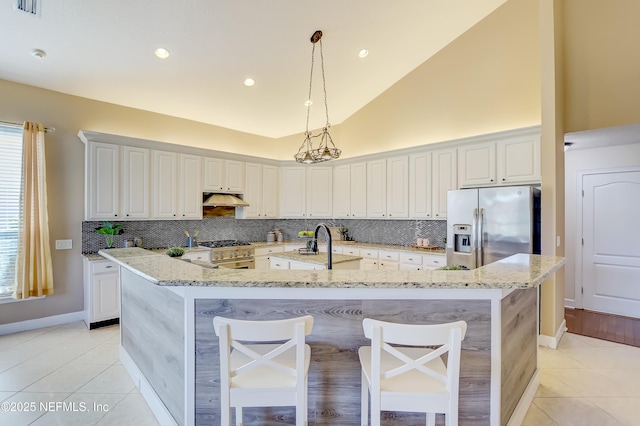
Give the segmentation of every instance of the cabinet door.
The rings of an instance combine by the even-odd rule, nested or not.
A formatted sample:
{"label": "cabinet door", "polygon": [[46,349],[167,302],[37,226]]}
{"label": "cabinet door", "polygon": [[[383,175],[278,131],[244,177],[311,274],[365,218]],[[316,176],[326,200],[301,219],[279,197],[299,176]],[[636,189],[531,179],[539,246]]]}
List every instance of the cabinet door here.
{"label": "cabinet door", "polygon": [[387,159],[387,190],[386,203],[387,217],[392,218],[408,218],[408,157],[403,156]]}
{"label": "cabinet door", "polygon": [[356,218],[365,218],[367,215],[367,168],[366,163],[351,164],[350,191],[350,197],[351,205],[350,203],[351,217]]}
{"label": "cabinet door", "polygon": [[433,201],[432,205],[433,213],[432,219],[446,219],[447,207],[447,191],[453,189],[457,189],[456,168],[456,152],[454,148],[449,150],[440,150],[432,152],[433,166]]}
{"label": "cabinet door", "polygon": [[122,213],[126,219],[150,219],[150,153],[148,149],[124,146],[122,149],[122,176],[123,180],[122,195],[122,200],[123,204]]}
{"label": "cabinet door", "polygon": [[225,160],[225,175],[226,185],[225,187],[226,191],[236,193],[243,193],[245,186],[245,175],[244,171],[245,167],[245,163],[241,161],[229,160]]}
{"label": "cabinet door", "polygon": [[281,178],[280,181],[280,216],[284,218],[298,218],[306,216],[306,169],[303,167],[283,167],[280,171]]}
{"label": "cabinet door", "polygon": [[91,306],[92,310],[91,317],[91,322],[96,322],[116,318],[120,316],[119,307],[119,274],[117,273],[95,274],[92,278],[92,297]]}
{"label": "cabinet door", "polygon": [[378,261],[377,259],[363,258],[360,262],[360,269],[363,270],[378,270]]}
{"label": "cabinet door", "polygon": [[263,165],[252,163],[245,163],[245,183],[244,200],[250,205],[247,207],[242,207],[242,218],[256,218],[261,217],[262,213],[263,185]]}
{"label": "cabinet door", "polygon": [[177,194],[178,182],[178,162],[176,153],[163,151],[154,151],[152,155],[153,159],[153,217],[159,219],[176,219],[178,212]]}
{"label": "cabinet door", "polygon": [[278,167],[267,165],[262,165],[262,217],[267,218],[276,218],[278,215],[279,195],[278,174]]}
{"label": "cabinet door", "polygon": [[351,218],[351,165],[340,165],[333,168],[333,217],[338,218]]}
{"label": "cabinet door", "polygon": [[431,218],[432,214],[432,159],[431,152],[416,154],[409,156],[409,203],[410,217],[415,218]]}
{"label": "cabinet door", "polygon": [[458,182],[460,188],[487,185],[495,185],[496,179],[495,142],[486,142],[488,143],[475,144],[458,148]]}
{"label": "cabinet door", "polygon": [[202,219],[202,214],[201,168],[202,160],[200,156],[183,154],[179,154],[178,158],[179,174],[178,199],[179,217],[185,219]]}
{"label": "cabinet door", "polygon": [[386,160],[378,160],[376,161],[371,161],[367,163],[367,217],[374,218],[386,218]]}
{"label": "cabinet door", "polygon": [[499,184],[532,183],[537,183],[541,182],[540,161],[540,135],[532,136],[531,137],[499,141],[497,151]]}
{"label": "cabinet door", "polygon": [[330,218],[333,212],[332,207],[332,180],[333,172],[332,167],[312,167],[307,169],[306,192],[306,207],[307,217],[324,218]]}
{"label": "cabinet door", "polygon": [[225,170],[224,169],[224,160],[210,157],[204,157],[204,172],[202,188],[204,192],[216,192],[224,190]]}
{"label": "cabinet door", "polygon": [[110,220],[118,217],[119,211],[119,162],[120,154],[118,145],[109,144],[97,142],[89,142],[87,148],[87,157],[86,162],[88,170],[86,174],[88,178],[85,194],[87,202],[86,207],[85,216],[87,220],[102,220],[106,219]]}

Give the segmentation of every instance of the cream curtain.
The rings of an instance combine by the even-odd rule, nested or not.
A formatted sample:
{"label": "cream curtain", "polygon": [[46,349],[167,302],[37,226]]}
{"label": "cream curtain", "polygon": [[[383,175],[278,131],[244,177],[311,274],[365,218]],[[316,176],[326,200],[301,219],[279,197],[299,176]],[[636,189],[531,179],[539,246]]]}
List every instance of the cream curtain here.
{"label": "cream curtain", "polygon": [[13,299],[23,299],[53,294],[53,272],[49,240],[49,233],[47,207],[46,173],[45,162],[45,130],[42,124],[37,123],[25,122],[23,136],[23,164],[20,206],[18,251],[16,262],[16,277]]}

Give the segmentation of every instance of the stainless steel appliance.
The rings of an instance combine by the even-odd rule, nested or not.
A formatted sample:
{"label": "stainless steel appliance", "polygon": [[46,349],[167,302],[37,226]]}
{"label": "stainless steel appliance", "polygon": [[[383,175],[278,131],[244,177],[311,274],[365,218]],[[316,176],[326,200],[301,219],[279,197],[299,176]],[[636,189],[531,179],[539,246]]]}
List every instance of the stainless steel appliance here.
{"label": "stainless steel appliance", "polygon": [[448,265],[458,265],[468,269],[480,267],[517,253],[540,253],[540,188],[532,186],[501,187],[455,190],[449,190],[447,200],[447,237],[446,252]]}
{"label": "stainless steel appliance", "polygon": [[211,262],[220,268],[239,269],[255,269],[254,248],[247,242],[232,240],[218,240],[216,241],[201,241],[197,243],[199,247],[211,249]]}

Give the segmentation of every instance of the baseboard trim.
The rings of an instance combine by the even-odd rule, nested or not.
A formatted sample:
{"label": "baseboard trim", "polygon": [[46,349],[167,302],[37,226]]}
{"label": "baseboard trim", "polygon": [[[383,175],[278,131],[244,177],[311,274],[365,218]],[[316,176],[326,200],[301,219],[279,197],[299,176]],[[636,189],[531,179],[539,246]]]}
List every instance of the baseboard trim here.
{"label": "baseboard trim", "polygon": [[557,331],[555,336],[539,335],[538,338],[538,342],[539,346],[550,347],[548,348],[557,349],[559,343],[565,331],[567,331],[566,322],[564,318],[561,324]]}
{"label": "baseboard trim", "polygon": [[159,424],[163,426],[177,426],[176,422],[160,398],[146,379],[126,350],[123,346],[120,346],[119,355],[120,353],[120,361],[125,368],[143,397]]}
{"label": "baseboard trim", "polygon": [[575,299],[571,299],[565,298],[564,300],[564,304],[565,308],[575,309],[576,302]]}
{"label": "baseboard trim", "polygon": [[83,311],[76,312],[52,316],[17,322],[0,325],[0,335],[3,335],[32,330],[42,328],[64,324],[70,323],[78,321],[83,321],[85,317],[85,312]]}

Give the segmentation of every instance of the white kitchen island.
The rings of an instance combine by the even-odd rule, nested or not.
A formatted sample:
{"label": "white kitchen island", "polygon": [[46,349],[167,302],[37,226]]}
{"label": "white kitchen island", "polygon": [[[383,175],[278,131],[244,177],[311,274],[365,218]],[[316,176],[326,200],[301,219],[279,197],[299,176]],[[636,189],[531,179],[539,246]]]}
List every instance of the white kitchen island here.
{"label": "white kitchen island", "polygon": [[[218,342],[211,321],[215,315],[247,319],[270,319],[312,314],[316,322],[308,341],[312,349],[309,390],[309,425],[360,425],[360,371],[357,348],[368,343],[362,333],[362,318],[369,317],[390,321],[416,323],[439,323],[463,319],[468,323],[467,335],[463,343],[460,385],[460,424],[504,425],[518,421],[525,413],[537,387],[538,286],[565,263],[563,258],[520,254],[472,271],[395,271],[327,270],[299,271],[212,270],[137,248],[104,250],[99,253],[121,265],[121,360],[139,386],[141,392],[162,424],[219,424]],[[245,425],[289,424],[294,411],[288,408],[245,409]],[[423,424],[423,416],[399,413],[382,424]]]}

